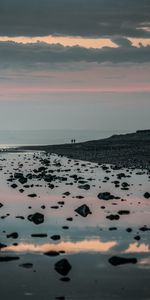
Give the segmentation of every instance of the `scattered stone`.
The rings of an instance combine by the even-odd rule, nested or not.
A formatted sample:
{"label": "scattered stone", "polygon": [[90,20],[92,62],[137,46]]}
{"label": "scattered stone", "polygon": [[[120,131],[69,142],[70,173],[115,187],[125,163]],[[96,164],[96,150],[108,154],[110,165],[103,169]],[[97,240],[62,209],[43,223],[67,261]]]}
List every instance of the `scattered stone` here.
{"label": "scattered stone", "polygon": [[51,239],[57,241],[55,240],[60,240],[61,236],[60,238],[60,235],[54,235],[50,237]]}
{"label": "scattered stone", "polygon": [[13,233],[7,235],[7,238],[10,238],[17,239],[19,236],[17,232],[13,232]]}
{"label": "scattered stone", "polygon": [[29,195],[27,196],[32,198],[37,197],[37,194],[33,193],[31,194],[27,194]]}
{"label": "scattered stone", "polygon": [[104,193],[99,193],[97,197],[102,200],[107,200],[105,201],[115,199],[115,196],[110,194],[109,192],[102,192]]}
{"label": "scattered stone", "polygon": [[138,241],[142,238],[138,235],[133,238]]}
{"label": "scattered stone", "polygon": [[125,230],[129,233],[132,232],[132,228],[128,228]]}
{"label": "scattered stone", "polygon": [[33,264],[31,263],[22,263],[24,264],[20,264],[19,266],[27,269],[31,269],[33,266]]}
{"label": "scattered stone", "polygon": [[7,262],[15,260],[19,260],[20,258],[21,257],[13,256],[0,256],[0,262]]}
{"label": "scattered stone", "polygon": [[49,256],[55,257],[53,256],[58,256],[60,253],[56,251],[52,251],[54,250],[46,252],[43,254]]}
{"label": "scattered stone", "polygon": [[76,209],[75,208],[75,212],[76,212],[83,217],[87,217],[87,215],[91,214],[91,212],[89,208],[86,204],[84,204],[82,205]]}
{"label": "scattered stone", "polygon": [[17,184],[14,183],[10,186],[14,189],[17,188]]}
{"label": "scattered stone", "polygon": [[69,282],[70,280],[70,278],[68,277],[63,277],[59,279],[64,282]]}
{"label": "scattered stone", "polygon": [[126,215],[130,214],[130,211],[128,210],[122,210],[118,211],[118,214],[121,215]]}
{"label": "scattered stone", "polygon": [[105,217],[108,219],[112,221],[115,220],[119,220],[120,218],[120,216],[119,215],[115,215],[111,214],[111,215]]}
{"label": "scattered stone", "polygon": [[79,185],[78,188],[86,190],[89,190],[90,189],[90,185],[89,184],[85,184],[83,185]]}
{"label": "scattered stone", "polygon": [[47,237],[47,234],[43,234],[41,233],[39,234],[31,234],[32,237],[37,237],[35,238],[39,237],[37,238],[43,238]]}
{"label": "scattered stone", "polygon": [[127,263],[135,264],[137,263],[137,259],[135,258],[127,258],[115,256],[112,257],[108,260],[110,264],[113,264],[111,265],[116,266],[124,264],[129,264]]}
{"label": "scattered stone", "polygon": [[147,191],[144,195],[145,198],[148,199],[150,198],[150,193],[148,192]]}
{"label": "scattered stone", "polygon": [[36,224],[37,225],[38,225],[44,222],[44,215],[40,213],[36,213],[28,216],[28,220]]}
{"label": "scattered stone", "polygon": [[56,263],[55,264],[55,270],[60,274],[63,276],[69,275],[68,274],[72,268],[70,264],[67,259],[63,259],[61,260]]}

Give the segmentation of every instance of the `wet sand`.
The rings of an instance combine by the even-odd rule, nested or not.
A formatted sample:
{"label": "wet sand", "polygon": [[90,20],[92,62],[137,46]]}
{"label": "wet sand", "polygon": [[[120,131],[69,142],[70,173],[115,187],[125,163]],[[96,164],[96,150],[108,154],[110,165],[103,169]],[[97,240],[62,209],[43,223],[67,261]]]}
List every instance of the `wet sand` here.
{"label": "wet sand", "polygon": [[3,299],[62,299],[82,300],[87,299],[142,299],[146,300],[150,298],[149,280],[150,270],[150,175],[148,170],[119,168],[109,164],[101,164],[84,161],[75,160],[43,152],[28,151],[17,153],[1,153],[0,160],[0,171],[1,175],[0,186],[0,229],[1,233],[0,244],[0,261],[1,295]]}

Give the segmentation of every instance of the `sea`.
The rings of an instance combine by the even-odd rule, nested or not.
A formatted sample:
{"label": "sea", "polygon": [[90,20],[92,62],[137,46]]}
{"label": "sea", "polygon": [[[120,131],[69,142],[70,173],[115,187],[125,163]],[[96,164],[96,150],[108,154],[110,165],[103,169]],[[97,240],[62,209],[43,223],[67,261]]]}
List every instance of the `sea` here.
{"label": "sea", "polygon": [[70,143],[73,138],[76,142],[82,142],[86,141],[91,140],[101,139],[109,137],[115,134],[121,134],[129,132],[130,131],[122,130],[76,130],[62,129],[58,130],[58,129],[54,130],[54,129],[44,129],[40,130],[0,130],[0,148],[2,149],[20,146],[31,145],[50,145],[57,144]]}

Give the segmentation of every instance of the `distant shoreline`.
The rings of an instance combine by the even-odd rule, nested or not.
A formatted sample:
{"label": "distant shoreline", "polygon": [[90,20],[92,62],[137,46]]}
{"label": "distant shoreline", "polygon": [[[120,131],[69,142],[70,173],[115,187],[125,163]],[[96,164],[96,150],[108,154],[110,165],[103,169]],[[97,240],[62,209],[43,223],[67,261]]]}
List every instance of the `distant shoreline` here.
{"label": "distant shoreline", "polygon": [[31,151],[44,151],[49,153],[53,153],[65,156],[69,158],[74,159],[89,161],[97,163],[104,164],[102,163],[114,164],[119,167],[126,167],[150,169],[150,130],[140,130],[133,133],[114,135],[108,138],[103,139],[84,142],[53,145],[38,145],[17,147],[12,149],[6,149],[5,152]]}

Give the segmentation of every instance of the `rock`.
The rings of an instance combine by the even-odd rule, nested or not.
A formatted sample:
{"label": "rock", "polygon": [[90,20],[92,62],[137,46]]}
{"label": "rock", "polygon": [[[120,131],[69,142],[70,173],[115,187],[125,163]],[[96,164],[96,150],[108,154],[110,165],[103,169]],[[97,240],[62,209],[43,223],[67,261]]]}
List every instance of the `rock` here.
{"label": "rock", "polygon": [[115,256],[112,257],[108,260],[110,264],[113,264],[111,265],[116,266],[124,264],[129,264],[127,263],[135,264],[137,263],[137,259],[135,258],[127,258]]}
{"label": "rock", "polygon": [[14,183],[10,186],[15,189],[16,187],[17,189],[17,184]]}
{"label": "rock", "polygon": [[110,227],[109,230],[112,231],[117,230],[117,227]]}
{"label": "rock", "polygon": [[32,198],[37,197],[37,194],[33,193],[31,194],[27,194],[29,195],[27,196]]}
{"label": "rock", "polygon": [[4,207],[3,206],[2,202],[1,204],[0,202],[0,208]]}
{"label": "rock", "polygon": [[138,235],[133,238],[138,241],[142,238]]}
{"label": "rock", "polygon": [[7,235],[7,238],[10,238],[17,239],[19,235],[18,234],[17,232],[13,232],[13,233]]}
{"label": "rock", "polygon": [[63,195],[68,196],[70,195],[70,192],[64,192]]}
{"label": "rock", "polygon": [[28,216],[28,220],[36,224],[37,225],[38,225],[44,222],[44,215],[40,213],[36,213]]}
{"label": "rock", "polygon": [[111,215],[105,217],[108,219],[112,221],[115,220],[119,220],[120,218],[120,216],[119,215],[115,215],[111,214]]}
{"label": "rock", "polygon": [[18,219],[24,220],[25,218],[22,216],[16,216],[17,220]]}
{"label": "rock", "polygon": [[87,217],[87,215],[91,214],[91,212],[89,208],[86,204],[84,204],[82,205],[76,209],[75,208],[75,212],[76,212],[83,217]]}
{"label": "rock", "polygon": [[128,210],[122,210],[118,211],[118,214],[121,215],[126,215],[130,214],[130,211]]}
{"label": "rock", "polygon": [[27,178],[23,177],[20,177],[18,181],[22,184],[28,183],[27,182]]}
{"label": "rock", "polygon": [[47,234],[44,234],[40,233],[38,234],[31,234],[32,237],[37,237],[35,238],[39,237],[37,238],[43,238],[47,237]]}
{"label": "rock", "polygon": [[70,280],[70,278],[68,277],[63,277],[59,279],[64,282],[69,282]]}
{"label": "rock", "polygon": [[129,233],[132,232],[132,228],[128,228],[125,230]]}
{"label": "rock", "polygon": [[150,198],[150,193],[148,192],[147,191],[144,195],[145,198],[148,199]]}
{"label": "rock", "polygon": [[144,232],[149,231],[150,231],[150,227],[149,229],[146,225],[140,228],[139,229],[139,230]]}
{"label": "rock", "polygon": [[15,260],[19,260],[20,258],[16,256],[0,256],[0,262],[7,262]]}
{"label": "rock", "polygon": [[56,251],[52,251],[54,250],[46,252],[43,254],[49,256],[55,257],[53,256],[58,256],[60,253]]}
{"label": "rock", "polygon": [[106,200],[109,200],[115,199],[115,196],[110,194],[109,192],[102,192],[104,193],[99,193],[97,197],[100,199],[108,201]]}
{"label": "rock", "polygon": [[0,250],[7,247],[7,245],[0,243]]}
{"label": "rock", "polygon": [[52,240],[60,240],[61,236],[60,238],[60,235],[54,235],[50,237]]}
{"label": "rock", "polygon": [[64,276],[65,276],[69,273],[72,268],[70,264],[67,259],[63,259],[61,260],[56,263],[55,264],[55,270],[60,274]]}
{"label": "rock", "polygon": [[29,269],[33,267],[33,264],[31,263],[22,263],[24,264],[20,264],[19,266],[24,268]]}
{"label": "rock", "polygon": [[79,185],[78,188],[86,190],[89,190],[90,189],[90,185],[89,184],[85,184],[83,185]]}
{"label": "rock", "polygon": [[66,218],[67,221],[73,221],[73,218],[71,217]]}

